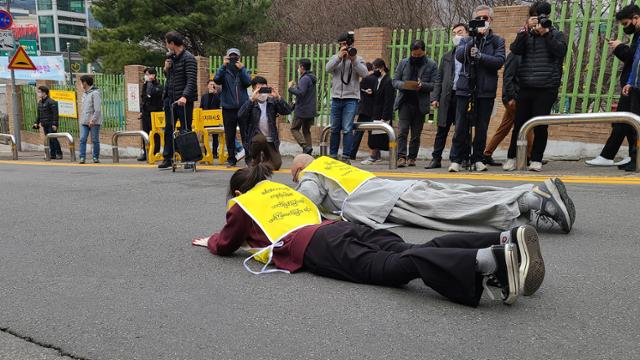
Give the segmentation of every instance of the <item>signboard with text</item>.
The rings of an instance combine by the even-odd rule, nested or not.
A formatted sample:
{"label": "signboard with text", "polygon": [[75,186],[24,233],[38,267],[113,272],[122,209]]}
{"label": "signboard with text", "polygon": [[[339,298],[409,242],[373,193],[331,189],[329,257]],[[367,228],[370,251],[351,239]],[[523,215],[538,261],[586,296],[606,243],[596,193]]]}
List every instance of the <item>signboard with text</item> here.
{"label": "signboard with text", "polygon": [[59,116],[74,118],[78,118],[77,110],[76,91],[56,90],[50,90],[50,97],[58,102],[58,106]]}

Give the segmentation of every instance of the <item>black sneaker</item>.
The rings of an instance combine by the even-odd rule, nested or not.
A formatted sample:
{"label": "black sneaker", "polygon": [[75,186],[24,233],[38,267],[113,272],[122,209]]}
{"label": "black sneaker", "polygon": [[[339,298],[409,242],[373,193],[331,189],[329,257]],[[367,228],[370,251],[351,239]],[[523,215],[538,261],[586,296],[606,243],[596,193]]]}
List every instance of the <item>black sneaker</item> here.
{"label": "black sneaker", "polygon": [[346,156],[342,156],[340,160],[342,162],[348,165],[351,165],[351,160]]}
{"label": "black sneaker", "polygon": [[440,159],[432,159],[430,163],[426,166],[425,165],[425,169],[435,169],[440,168],[442,167]]}
{"label": "black sneaker", "polygon": [[538,233],[532,226],[526,225],[511,229],[511,243],[515,245],[517,249],[517,255],[519,267],[519,290],[525,296],[530,296],[538,290],[544,280],[545,272],[545,266],[540,249]]}
{"label": "black sneaker", "polygon": [[166,169],[172,167],[172,163],[171,160],[163,160],[161,164],[159,165],[158,166],[159,169]]}
{"label": "black sneaker", "polygon": [[575,222],[576,214],[575,204],[569,196],[566,188],[562,180],[558,178],[553,178],[553,182],[557,188],[561,198],[566,205],[569,215],[572,227]]}
{"label": "black sneaker", "polygon": [[484,164],[491,166],[502,166],[502,163],[497,162],[493,159],[491,155],[485,155],[483,160]]}
{"label": "black sneaker", "polygon": [[100,162],[99,158],[94,157],[93,159],[93,163],[98,164],[96,163],[100,163]]}
{"label": "black sneaker", "polygon": [[230,168],[237,167],[237,166],[236,162],[228,162],[226,166],[228,168]]}
{"label": "black sneaker", "polygon": [[[533,191],[542,198],[542,203],[540,209],[536,211],[537,215],[538,221],[551,219],[558,224],[565,233],[570,233],[572,226],[572,224],[567,205],[563,200],[557,187],[551,179],[546,179],[543,185],[536,186]],[[551,211],[553,208],[555,211]]]}
{"label": "black sneaker", "polygon": [[137,161],[138,161],[142,162],[147,160],[146,153],[142,153],[137,157]]}
{"label": "black sneaker", "polygon": [[312,155],[313,151],[313,148],[311,146],[307,146],[303,149],[303,153],[308,155]]}
{"label": "black sneaker", "polygon": [[514,244],[508,243],[504,245],[495,245],[491,247],[492,252],[495,258],[497,265],[495,272],[490,274],[485,274],[484,287],[492,299],[494,299],[493,293],[486,285],[490,285],[501,289],[501,295],[503,303],[510,305],[516,301],[520,292],[519,279],[520,278],[517,259],[517,250]]}

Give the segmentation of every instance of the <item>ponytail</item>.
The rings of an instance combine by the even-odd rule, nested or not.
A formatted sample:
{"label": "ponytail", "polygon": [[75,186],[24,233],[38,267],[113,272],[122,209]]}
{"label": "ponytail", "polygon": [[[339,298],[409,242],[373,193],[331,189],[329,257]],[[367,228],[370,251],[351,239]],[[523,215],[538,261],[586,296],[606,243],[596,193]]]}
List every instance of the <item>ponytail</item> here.
{"label": "ponytail", "polygon": [[236,196],[236,191],[240,191],[241,193],[245,193],[252,189],[257,184],[262,181],[266,180],[273,175],[273,168],[267,164],[261,163],[253,166],[237,170],[232,176],[230,180],[228,196],[232,198]]}

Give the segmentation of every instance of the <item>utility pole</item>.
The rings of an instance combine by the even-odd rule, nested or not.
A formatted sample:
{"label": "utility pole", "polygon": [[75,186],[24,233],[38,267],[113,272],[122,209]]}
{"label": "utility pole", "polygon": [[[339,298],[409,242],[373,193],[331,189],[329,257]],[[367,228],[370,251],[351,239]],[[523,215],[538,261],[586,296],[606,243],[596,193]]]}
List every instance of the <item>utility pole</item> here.
{"label": "utility pole", "polygon": [[66,42],[67,51],[67,55],[69,67],[69,71],[70,77],[69,82],[70,80],[70,85],[73,85],[73,73],[71,59],[71,51],[70,47],[71,43],[70,42]]}
{"label": "utility pole", "polygon": [[[16,88],[15,75],[15,71],[11,69],[11,82],[12,92],[11,96],[12,102],[12,109],[13,127],[16,144],[18,151],[22,151],[21,146],[21,132],[18,105],[18,98]],[[14,50],[9,55],[9,59],[11,59],[15,53],[17,49],[18,43],[14,40]],[[11,4],[11,0],[7,0],[7,12],[11,13],[10,12]]]}

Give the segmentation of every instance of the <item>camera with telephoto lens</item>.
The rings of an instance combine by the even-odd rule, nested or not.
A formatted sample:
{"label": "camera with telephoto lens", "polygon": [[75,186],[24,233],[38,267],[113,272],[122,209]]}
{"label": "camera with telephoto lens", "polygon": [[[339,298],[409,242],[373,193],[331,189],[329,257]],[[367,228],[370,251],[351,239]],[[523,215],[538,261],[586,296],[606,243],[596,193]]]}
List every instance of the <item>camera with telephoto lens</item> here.
{"label": "camera with telephoto lens", "polygon": [[357,50],[354,46],[353,48],[353,44],[355,41],[355,35],[353,31],[351,31],[347,33],[347,37],[345,41],[347,45],[347,49],[346,50],[349,56],[354,58],[357,54]]}
{"label": "camera with telephoto lens", "polygon": [[469,21],[469,35],[472,37],[477,37],[481,35],[478,30],[486,27],[486,23],[485,20],[478,20],[474,19]]}
{"label": "camera with telephoto lens", "polygon": [[544,14],[538,16],[538,22],[542,28],[549,28],[552,26],[552,22],[549,18],[548,15],[544,15]]}

